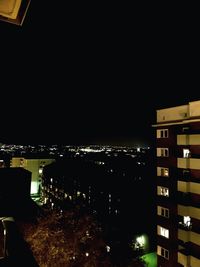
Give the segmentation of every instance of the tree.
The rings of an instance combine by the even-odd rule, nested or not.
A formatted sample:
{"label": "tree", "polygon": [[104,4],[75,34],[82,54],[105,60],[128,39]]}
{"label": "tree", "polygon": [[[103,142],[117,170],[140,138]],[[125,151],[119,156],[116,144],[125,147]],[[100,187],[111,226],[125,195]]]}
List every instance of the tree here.
{"label": "tree", "polygon": [[69,267],[67,266],[74,267],[111,267],[112,265],[107,251],[106,250],[106,244],[102,236],[102,229],[94,219],[94,218],[87,214],[80,213],[79,209],[75,209],[72,211],[66,211],[61,214],[53,210],[49,211],[45,210],[44,215],[38,218],[37,222],[34,224],[27,223],[20,226],[23,232],[25,240],[27,241],[31,248],[34,256],[40,267]]}

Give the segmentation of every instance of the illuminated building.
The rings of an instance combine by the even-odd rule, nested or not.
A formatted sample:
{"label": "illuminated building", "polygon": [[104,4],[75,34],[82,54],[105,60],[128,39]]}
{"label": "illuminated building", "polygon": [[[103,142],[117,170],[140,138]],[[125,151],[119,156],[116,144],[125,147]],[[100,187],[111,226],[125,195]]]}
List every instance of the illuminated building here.
{"label": "illuminated building", "polygon": [[32,173],[31,186],[31,194],[38,194],[40,189],[41,178],[43,173],[43,167],[55,161],[55,159],[51,159],[47,158],[43,159],[38,159],[18,157],[13,157],[11,161],[11,167],[21,167],[31,172]]}
{"label": "illuminated building", "polygon": [[200,101],[194,101],[184,105],[157,110],[157,124],[152,126],[156,129],[157,187],[157,245],[158,267],[167,267],[171,266],[186,267],[200,267]]}
{"label": "illuminated building", "polygon": [[[151,201],[153,193],[148,185],[152,184],[150,174],[150,163],[146,165],[150,160],[151,154],[149,150],[145,153],[141,152],[136,154],[136,152],[128,154],[122,153],[115,156],[116,153],[108,153],[103,152],[99,153],[79,154],[78,156],[64,159],[53,163],[45,167],[42,179],[42,196],[44,203],[53,208],[60,210],[67,208],[73,204],[78,203],[87,208],[104,221],[112,222],[112,225],[117,224],[124,225],[123,230],[131,231],[136,230],[144,232],[144,224],[140,220],[143,216],[147,216],[148,211],[152,216]],[[138,197],[138,192],[141,192],[141,197]],[[133,212],[134,216],[130,216],[130,212]]]}
{"label": "illuminated building", "polygon": [[[116,192],[113,194],[114,189],[113,191],[113,187],[109,186],[108,179],[114,179],[113,172],[108,172],[104,165],[94,162],[88,162],[82,159],[67,159],[69,160],[54,163],[44,168],[43,183],[42,190],[43,188],[43,194],[45,201],[49,204],[54,208],[63,209],[63,207],[67,207],[71,203],[82,203],[86,206],[90,207],[95,214],[110,215],[118,215],[120,206],[119,197]],[[117,182],[115,182],[115,183],[117,187]]]}

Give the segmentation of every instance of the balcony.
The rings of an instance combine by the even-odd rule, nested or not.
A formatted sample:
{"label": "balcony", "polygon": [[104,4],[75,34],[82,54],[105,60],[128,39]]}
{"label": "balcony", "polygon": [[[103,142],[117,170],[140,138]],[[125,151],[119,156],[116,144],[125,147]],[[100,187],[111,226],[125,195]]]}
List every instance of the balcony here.
{"label": "balcony", "polygon": [[194,219],[200,220],[200,209],[195,207],[188,206],[182,205],[178,205],[178,215],[185,216],[190,216],[192,218],[196,218]]}
{"label": "balcony", "polygon": [[200,192],[200,183],[188,182],[182,181],[178,181],[178,186],[177,184],[178,191],[186,193],[190,193],[197,194],[197,196]]}
{"label": "balcony", "polygon": [[182,229],[178,229],[178,239],[185,243],[192,242],[192,243],[198,245],[196,246],[200,246],[200,234],[190,231],[186,231]]}
{"label": "balcony", "polygon": [[180,168],[185,169],[189,169],[200,170],[200,159],[198,158],[178,158],[177,161],[177,167]]}

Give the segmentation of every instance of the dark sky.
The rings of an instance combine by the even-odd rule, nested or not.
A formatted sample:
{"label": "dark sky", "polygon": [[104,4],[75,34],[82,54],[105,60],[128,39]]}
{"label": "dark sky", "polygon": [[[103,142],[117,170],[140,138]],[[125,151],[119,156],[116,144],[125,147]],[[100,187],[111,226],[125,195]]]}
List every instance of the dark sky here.
{"label": "dark sky", "polygon": [[0,21],[1,51],[0,57],[1,83],[0,109],[1,115],[0,141],[10,143],[53,143],[76,144],[102,143],[113,144],[151,144],[152,136],[151,125],[156,121],[156,109],[185,104],[190,101],[199,99],[199,72],[197,51],[198,39],[186,22],[182,24],[171,17],[170,19],[160,14],[159,18],[148,14],[148,10],[130,10],[115,6],[98,6],[88,7],[79,5],[66,9],[59,7],[41,5],[40,1],[32,1],[26,17],[22,27]]}

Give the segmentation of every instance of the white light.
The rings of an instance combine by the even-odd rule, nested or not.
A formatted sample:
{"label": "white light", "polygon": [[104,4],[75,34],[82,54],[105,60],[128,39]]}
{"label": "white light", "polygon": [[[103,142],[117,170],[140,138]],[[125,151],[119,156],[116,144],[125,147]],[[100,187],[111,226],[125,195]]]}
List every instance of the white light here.
{"label": "white light", "polygon": [[89,253],[87,252],[85,254],[87,258],[89,255]]}
{"label": "white light", "polygon": [[162,227],[160,227],[160,232],[161,236],[163,236],[167,238],[169,238],[169,230]]}
{"label": "white light", "polygon": [[39,170],[39,174],[42,174],[43,170],[43,169],[40,168]]}
{"label": "white light", "polygon": [[191,224],[191,218],[188,216],[184,216],[184,224],[189,227]]}
{"label": "white light", "polygon": [[139,244],[140,246],[144,246],[145,240],[144,241],[144,236],[141,236],[136,239],[136,240]]}
{"label": "white light", "polygon": [[111,250],[110,246],[107,245],[106,247],[106,251],[109,252],[110,252],[110,248]]}
{"label": "white light", "polygon": [[89,231],[86,231],[86,236],[89,236]]}
{"label": "white light", "polygon": [[38,182],[32,181],[31,184],[31,194],[37,194],[38,192]]}
{"label": "white light", "polygon": [[190,150],[188,149],[183,149],[183,156],[184,158],[188,158],[190,155]]}

